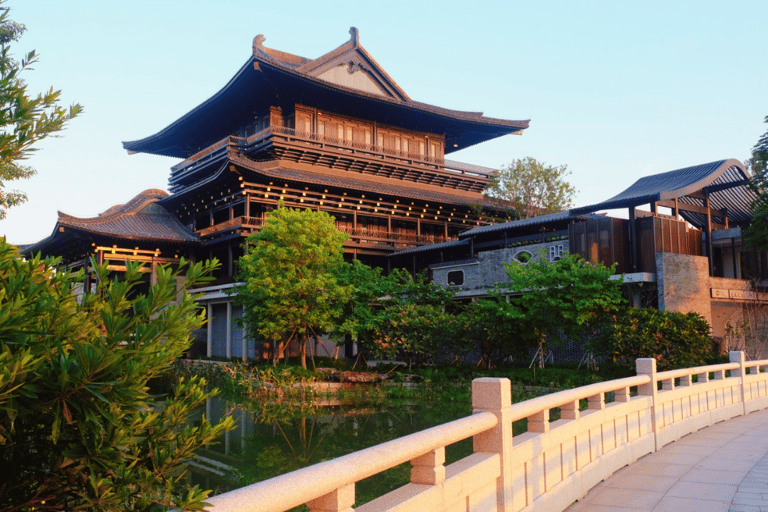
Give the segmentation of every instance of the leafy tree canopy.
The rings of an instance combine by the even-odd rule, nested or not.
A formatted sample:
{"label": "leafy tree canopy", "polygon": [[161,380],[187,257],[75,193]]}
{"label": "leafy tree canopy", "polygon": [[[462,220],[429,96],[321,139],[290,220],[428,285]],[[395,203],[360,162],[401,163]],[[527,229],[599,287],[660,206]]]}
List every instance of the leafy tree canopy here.
{"label": "leafy tree canopy", "polygon": [[[67,122],[82,113],[82,107],[76,103],[67,109],[58,105],[61,91],[56,91],[52,88],[47,92],[31,96],[27,90],[27,85],[21,77],[23,70],[32,70],[31,65],[37,62],[38,56],[34,50],[25,54],[20,61],[12,58],[10,43],[18,41],[26,29],[24,25],[10,20],[8,8],[0,7],[3,11],[0,15],[0,219],[5,217],[7,209],[24,202],[27,196],[22,192],[5,190],[6,182],[27,178],[35,174],[35,170],[28,166],[21,165],[19,161],[28,158],[37,148],[33,147],[37,142],[62,130]],[[6,1],[0,0],[0,6]]]}
{"label": "leafy tree canopy", "polygon": [[569,336],[577,335],[585,324],[596,321],[605,315],[616,311],[624,301],[621,292],[621,280],[611,280],[610,276],[615,273],[615,268],[588,262],[577,255],[571,254],[552,263],[542,253],[536,261],[532,260],[525,264],[519,262],[505,263],[508,275],[513,283],[504,286],[510,291],[521,294],[510,297],[510,302],[525,312],[525,318],[540,343],[544,343],[547,335],[560,331]]}
{"label": "leafy tree canopy", "polygon": [[287,208],[281,203],[277,209],[268,213],[266,221],[259,232],[248,238],[249,250],[239,261],[240,277],[244,284],[233,289],[236,303],[243,305],[243,322],[252,334],[277,342],[278,346],[274,353],[275,362],[290,341],[298,341],[301,351],[302,366],[306,368],[306,342],[312,337],[316,338],[330,331],[336,324],[350,296],[351,288],[340,279],[341,268],[345,265],[343,245],[348,236],[335,227],[333,218],[325,212]]}
{"label": "leafy tree canopy", "polygon": [[[763,251],[768,250],[768,131],[765,132],[752,150],[752,157],[748,163],[753,175],[749,183],[749,187],[757,196],[750,206],[753,216],[753,221],[745,233],[746,240],[749,245]],[[768,115],[764,121],[768,124]]]}
{"label": "leafy tree canopy", "polygon": [[496,202],[502,207],[511,208],[510,215],[518,220],[545,214],[567,210],[571,207],[575,189],[565,179],[570,173],[565,165],[561,166],[549,166],[531,157],[527,157],[513,161],[496,172],[491,179],[484,192],[486,198]]}
{"label": "leafy tree canopy", "polygon": [[196,448],[213,441],[233,426],[230,419],[214,427],[204,417],[198,427],[187,426],[187,416],[209,397],[200,378],[179,382],[172,396],[160,403],[148,393],[148,381],[166,372],[171,364],[189,347],[191,331],[203,325],[205,318],[186,288],[205,281],[212,264],[187,266],[186,273],[166,267],[158,267],[155,283],[144,292],[139,287],[144,274],[138,265],[129,262],[123,280],[111,280],[105,266],[97,266],[98,292],[78,297],[71,292],[80,278],[54,268],[58,260],[33,258],[26,261],[19,257],[16,249],[0,238],[0,509],[8,511],[25,510],[74,510],[119,511],[166,509],[172,507],[200,509],[206,494],[196,488],[183,490],[184,466]]}
{"label": "leafy tree canopy", "polygon": [[416,362],[424,362],[448,347],[451,335],[455,330],[454,318],[449,311],[454,292],[431,282],[426,274],[422,273],[414,277],[407,271],[396,269],[387,277],[383,278],[382,291],[387,293],[377,300],[378,306],[371,320],[367,339],[363,343],[376,356],[397,357],[408,360],[409,366]]}

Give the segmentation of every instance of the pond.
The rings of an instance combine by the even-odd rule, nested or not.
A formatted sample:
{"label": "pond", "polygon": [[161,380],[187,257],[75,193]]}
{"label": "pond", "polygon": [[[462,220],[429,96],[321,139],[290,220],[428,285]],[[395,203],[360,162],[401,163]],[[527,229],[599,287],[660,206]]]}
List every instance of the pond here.
{"label": "pond", "polygon": [[[223,436],[216,445],[211,445],[200,451],[192,466],[192,483],[220,492],[257,482],[451,421],[471,414],[471,404],[467,402],[432,400],[392,400],[373,402],[358,401],[344,404],[275,404],[265,407],[254,401],[249,405],[231,402],[215,397],[209,400],[204,410],[199,411],[197,421],[203,413],[214,422],[228,414],[233,415],[237,425],[236,429]],[[357,505],[361,504],[407,483],[410,476],[410,463],[404,464],[356,484]],[[451,463],[471,453],[472,441],[468,439],[446,448],[446,464]]]}

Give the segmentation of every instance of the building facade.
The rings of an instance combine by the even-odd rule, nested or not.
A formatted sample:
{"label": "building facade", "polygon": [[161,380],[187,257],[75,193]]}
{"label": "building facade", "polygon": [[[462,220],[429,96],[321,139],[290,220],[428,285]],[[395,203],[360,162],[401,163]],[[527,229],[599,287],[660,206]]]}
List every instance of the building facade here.
{"label": "building facade", "polygon": [[389,255],[402,249],[457,240],[459,233],[473,226],[484,225],[503,213],[484,200],[482,192],[493,170],[446,159],[451,153],[506,134],[521,134],[530,122],[496,119],[477,113],[451,110],[412,100],[360,44],[358,30],[352,27],[348,42],[314,60],[268,48],[261,34],[254,39],[251,56],[220,91],[159,132],[142,139],[122,143],[126,151],[175,157],[182,161],[172,167],[168,185],[170,193],[144,193],[128,203],[140,202],[174,226],[173,238],[161,246],[150,222],[141,233],[132,227],[123,230],[125,214],[107,230],[97,228],[106,217],[114,218],[117,208],[92,219],[76,219],[62,214],[52,236],[22,250],[27,254],[38,252],[62,256],[70,268],[84,267],[90,255],[136,259],[147,257],[173,259],[181,255],[197,260],[216,258],[222,262],[213,285],[199,291],[210,315],[204,353],[228,357],[259,356],[232,321],[241,314],[225,291],[235,283],[237,259],[243,254],[246,237],[259,229],[267,214],[282,200],[288,207],[317,209],[333,215],[337,227],[350,236],[345,245],[347,256],[386,269]]}

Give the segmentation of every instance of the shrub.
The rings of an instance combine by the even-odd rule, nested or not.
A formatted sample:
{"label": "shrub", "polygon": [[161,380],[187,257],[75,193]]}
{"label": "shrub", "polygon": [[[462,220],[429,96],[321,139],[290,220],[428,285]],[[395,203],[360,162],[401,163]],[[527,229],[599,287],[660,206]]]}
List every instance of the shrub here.
{"label": "shrub", "polygon": [[183,487],[184,465],[196,448],[212,441],[232,427],[231,419],[214,426],[204,419],[198,427],[185,426],[188,415],[208,398],[203,379],[193,378],[178,382],[171,397],[159,404],[149,393],[147,381],[162,375],[188,347],[192,330],[201,326],[205,318],[186,288],[202,281],[214,264],[188,266],[186,275],[167,267],[158,267],[155,282],[142,294],[138,288],[143,273],[139,265],[128,262],[122,280],[111,280],[105,267],[96,267],[98,286],[96,293],[76,297],[71,290],[78,278],[55,268],[56,259],[22,261],[13,247],[0,237],[0,510],[151,510],[172,507],[200,509],[207,492]]}
{"label": "shrub", "polygon": [[634,371],[636,358],[656,358],[658,371],[703,365],[712,349],[712,340],[709,326],[705,319],[696,313],[675,313],[646,308],[629,308],[612,316],[600,324],[595,335],[588,344],[588,348],[596,355],[604,356],[626,370]]}

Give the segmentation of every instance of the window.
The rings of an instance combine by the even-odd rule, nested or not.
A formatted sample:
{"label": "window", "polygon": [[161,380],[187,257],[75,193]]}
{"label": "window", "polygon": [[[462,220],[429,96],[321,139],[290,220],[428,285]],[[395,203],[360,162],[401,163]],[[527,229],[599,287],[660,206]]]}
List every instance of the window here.
{"label": "window", "polygon": [[459,286],[464,284],[464,274],[463,270],[454,270],[448,272],[447,281],[448,285],[455,286]]}
{"label": "window", "polygon": [[519,262],[525,264],[527,264],[533,257],[533,256],[530,252],[526,251],[521,251],[516,254],[515,253],[514,259]]}
{"label": "window", "polygon": [[563,244],[556,244],[558,245],[553,245],[549,247],[549,261],[551,262],[558,261],[563,256],[564,248]]}

